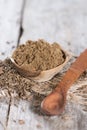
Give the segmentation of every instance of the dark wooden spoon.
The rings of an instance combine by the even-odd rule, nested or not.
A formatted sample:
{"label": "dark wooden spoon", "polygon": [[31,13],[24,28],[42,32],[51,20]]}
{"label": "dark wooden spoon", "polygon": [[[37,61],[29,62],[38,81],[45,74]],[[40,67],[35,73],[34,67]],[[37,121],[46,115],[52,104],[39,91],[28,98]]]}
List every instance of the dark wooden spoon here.
{"label": "dark wooden spoon", "polygon": [[65,107],[66,101],[67,92],[68,90],[71,86],[79,77],[87,68],[87,48],[76,60],[71,66],[64,76],[63,78],[58,85],[53,91],[53,92],[46,97],[42,102],[41,105],[41,109],[42,107],[43,112],[49,115],[57,115],[62,113]]}

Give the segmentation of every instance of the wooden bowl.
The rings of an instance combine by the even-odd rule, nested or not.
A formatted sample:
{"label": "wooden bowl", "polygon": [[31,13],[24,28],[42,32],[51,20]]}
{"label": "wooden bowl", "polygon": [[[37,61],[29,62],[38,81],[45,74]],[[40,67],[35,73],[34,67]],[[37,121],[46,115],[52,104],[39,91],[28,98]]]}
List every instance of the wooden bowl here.
{"label": "wooden bowl", "polygon": [[25,78],[29,78],[34,80],[38,82],[44,82],[49,80],[55,76],[59,71],[60,73],[60,69],[61,71],[62,69],[66,64],[72,56],[71,55],[70,53],[66,52],[62,49],[61,49],[63,53],[65,61],[63,62],[64,63],[52,69],[47,70],[43,71],[37,70],[39,71],[30,71],[26,68],[22,67],[24,66],[19,66],[14,60],[12,57],[10,59],[13,64],[15,68],[20,74],[21,75],[25,77]]}

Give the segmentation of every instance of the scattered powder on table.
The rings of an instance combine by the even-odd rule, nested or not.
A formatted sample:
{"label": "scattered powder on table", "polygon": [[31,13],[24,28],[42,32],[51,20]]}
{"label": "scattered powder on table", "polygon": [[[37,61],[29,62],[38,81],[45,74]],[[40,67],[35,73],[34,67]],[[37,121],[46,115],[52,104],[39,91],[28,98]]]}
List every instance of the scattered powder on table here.
{"label": "scattered powder on table", "polygon": [[[2,68],[2,72],[4,72],[0,74],[0,97],[2,96],[6,96],[6,98],[10,96],[9,95],[18,99],[19,98],[25,99],[31,102],[32,103],[31,106],[33,111],[38,112],[39,115],[40,113],[40,106],[41,102],[44,98],[46,96],[50,93],[51,93],[53,89],[57,86],[59,81],[60,81],[62,77],[65,73],[69,67],[71,63],[76,59],[75,58],[71,60],[70,61],[68,65],[67,63],[67,66],[58,74],[49,81],[41,83],[36,82],[31,79],[27,79],[22,76],[14,69],[13,65],[9,59],[6,59],[6,60],[2,62],[1,60],[0,63],[0,68]],[[85,73],[81,76],[79,80],[83,81],[85,77],[85,81],[87,78],[87,72]],[[87,89],[86,85],[83,90],[83,96],[84,94],[85,92],[86,94]],[[81,90],[78,91],[78,92],[80,91],[81,94]],[[87,111],[87,107],[86,105],[86,109]]]}
{"label": "scattered powder on table", "polygon": [[46,70],[51,69],[58,66],[59,65],[63,63],[65,59],[64,60],[64,55],[60,47],[57,43],[50,44],[47,42],[43,40],[34,41],[30,41],[30,40],[28,41],[24,44],[19,46],[14,52],[12,56],[16,63],[21,66],[21,65],[23,66],[27,66],[28,70]]}
{"label": "scattered powder on table", "polygon": [[31,79],[29,79],[25,78],[18,73],[13,66],[12,61],[11,63],[10,59],[4,59],[6,60],[2,62],[1,60],[0,64],[0,68],[2,68],[3,73],[0,74],[0,95],[3,95],[2,91],[4,91],[5,95],[7,95],[8,97],[9,92],[11,96],[12,94],[14,98],[16,96],[23,99],[28,99],[26,100],[31,99],[29,98],[33,95],[34,96],[39,94],[39,100],[41,96],[41,95],[45,96],[49,94],[51,91],[52,93],[52,89],[55,88],[58,83],[59,80],[60,82],[61,76],[61,75],[56,77],[56,76],[52,79],[49,81],[43,83],[39,83],[34,81]]}
{"label": "scattered powder on table", "polygon": [[2,68],[3,73],[0,74],[0,97],[6,96],[6,98],[10,96],[15,98],[20,99],[20,98],[23,99],[27,100],[31,103],[31,107],[32,111],[38,112],[38,114],[41,114],[40,110],[40,106],[41,102],[44,98],[46,96],[50,93],[51,93],[53,89],[57,86],[58,82],[61,80],[62,76],[62,74],[57,75],[52,79],[49,81],[43,83],[39,83],[34,81],[31,79],[29,79],[25,78],[18,73],[15,69],[11,61],[9,60],[11,59],[6,59],[2,62],[1,60],[0,63],[0,68]]}

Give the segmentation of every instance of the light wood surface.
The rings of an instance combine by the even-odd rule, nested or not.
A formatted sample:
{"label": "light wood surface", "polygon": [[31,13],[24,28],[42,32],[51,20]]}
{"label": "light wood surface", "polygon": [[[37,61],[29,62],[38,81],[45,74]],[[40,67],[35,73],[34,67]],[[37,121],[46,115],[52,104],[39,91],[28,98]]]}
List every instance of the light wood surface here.
{"label": "light wood surface", "polygon": [[[49,42],[53,42],[55,41],[61,44],[61,45],[65,50],[69,50],[71,52],[75,55],[77,55],[81,53],[86,47],[87,49],[87,1],[85,0],[72,0],[74,1],[68,0],[14,0],[0,0],[0,60],[3,60],[11,55],[13,50],[17,47],[17,45],[25,42],[26,40],[31,39],[31,40],[44,39],[48,41]],[[83,79],[83,80],[79,81],[74,84],[69,92],[67,100],[67,105],[64,113],[62,116],[50,117],[45,117],[32,113],[29,107],[29,102],[24,100],[18,100],[14,98],[7,96],[7,95],[4,90],[0,92],[0,130],[39,130],[37,129],[44,130],[86,130],[87,128],[87,111],[83,110],[86,105],[85,109],[87,110],[87,93],[85,93],[85,97],[83,91],[87,92],[87,79]]]}
{"label": "light wood surface", "polygon": [[21,21],[23,5],[24,1],[22,0],[0,0],[0,59],[3,59],[9,56],[10,56],[10,55],[15,47],[17,46],[19,40],[20,32]]}

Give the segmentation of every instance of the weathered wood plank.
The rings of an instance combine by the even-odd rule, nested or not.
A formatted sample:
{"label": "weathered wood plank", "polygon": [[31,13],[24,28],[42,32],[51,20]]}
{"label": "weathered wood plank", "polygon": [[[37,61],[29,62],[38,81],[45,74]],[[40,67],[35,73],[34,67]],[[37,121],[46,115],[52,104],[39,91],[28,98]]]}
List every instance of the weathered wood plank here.
{"label": "weathered wood plank", "polygon": [[23,4],[24,1],[22,0],[0,0],[0,59],[3,59],[9,56],[14,48],[17,46],[18,41],[20,33],[20,26],[22,14]]}
{"label": "weathered wood plank", "polygon": [[[87,91],[87,83],[86,78],[84,81],[80,81],[72,86],[72,87],[68,94],[67,100],[67,104],[65,110],[61,116],[48,117],[44,116],[39,116],[39,115],[32,112],[30,108],[29,102],[24,100],[12,99],[12,103],[11,105],[9,119],[8,123],[7,130],[13,130],[11,129],[20,130],[38,130],[38,129],[43,130],[63,130],[86,130],[87,128],[87,122],[86,124],[87,118],[87,94],[85,95],[86,97],[84,98],[84,91]],[[86,104],[86,111],[83,109]]]}
{"label": "weathered wood plank", "polygon": [[22,43],[29,39],[36,40],[39,38],[42,38],[47,40],[48,41],[53,42],[55,41],[61,43],[61,44],[65,49],[70,50],[74,53],[77,54],[78,54],[87,47],[87,35],[86,37],[87,31],[87,9],[86,4],[87,6],[87,1],[85,0],[72,0],[74,1],[68,0],[64,1],[64,0],[42,0],[27,0],[26,3],[23,20],[23,25],[22,25],[24,30],[23,34],[21,38],[20,43]]}
{"label": "weathered wood plank", "polygon": [[11,129],[20,130],[38,130],[36,129],[44,130],[45,127],[45,130],[48,130],[49,129],[48,125],[42,116],[37,115],[32,112],[31,111],[29,107],[30,107],[29,102],[24,100],[22,100],[12,99],[12,102],[10,112],[9,120],[7,128],[7,130],[13,130]]}
{"label": "weathered wood plank", "polygon": [[[11,54],[11,52],[17,45],[18,40],[20,31],[21,14],[22,9],[23,5],[23,0],[18,0],[20,1],[14,0],[0,0],[0,60],[5,58]],[[9,99],[5,93],[4,93],[5,91],[3,90],[1,91],[0,92],[0,130],[6,130],[7,123],[9,118],[10,106],[10,96]]]}
{"label": "weathered wood plank", "polygon": [[4,97],[0,97],[0,130],[6,130],[7,121],[8,121],[9,107],[10,99],[3,96]]}
{"label": "weathered wood plank", "polygon": [[[20,41],[20,43],[22,43],[28,39],[30,39],[34,40],[39,38],[43,38],[49,41],[56,41],[60,42],[65,49],[71,49],[72,47],[72,52],[76,52],[74,53],[77,54],[81,52],[82,49],[86,47],[86,40],[87,40],[86,36],[87,30],[84,29],[87,27],[86,22],[87,22],[86,13],[87,13],[86,6],[87,1],[85,0],[81,1],[77,0],[72,0],[74,1],[67,0],[65,4],[65,1],[63,0],[56,1],[52,0],[50,3],[50,0],[36,0],[38,1],[32,0],[27,0],[26,4],[25,9],[23,24],[24,32]],[[23,100],[11,99],[10,111],[9,112],[8,122],[6,130],[13,130],[11,129],[20,130],[32,130],[32,129],[36,130],[40,129],[41,130],[62,130],[60,129],[67,130],[86,130],[87,128],[86,119],[87,121],[87,112],[83,111],[84,103],[86,104],[86,98],[83,99],[84,95],[85,94],[79,95],[77,94],[82,93],[82,89],[78,90],[74,89],[69,94],[68,101],[65,112],[60,116],[52,117],[45,117],[37,115],[32,112],[31,111],[29,107],[30,106],[28,102]],[[0,109],[1,111],[0,113],[5,113],[3,112],[7,113],[7,111],[9,107],[9,102],[7,105],[3,105],[4,103],[1,104],[7,109],[4,110]],[[12,33],[6,34],[6,38],[9,34],[9,38],[10,40],[12,34],[12,38],[15,33],[13,30]],[[73,88],[77,88],[83,86],[84,86],[84,82],[83,80],[83,84],[79,85],[74,85]],[[15,25],[15,31],[16,29],[18,33],[19,32],[20,24],[17,29]],[[2,122],[6,122],[6,114],[5,114],[4,119]],[[17,41],[13,43],[17,43],[18,38],[18,34],[15,40]],[[4,130],[4,128],[2,124],[0,130]],[[18,5],[19,5],[20,1],[15,0]],[[85,20],[84,24],[83,22],[83,17]],[[18,6],[16,6],[16,8],[21,8]],[[8,45],[4,44],[2,46],[6,46]],[[87,86],[87,83],[85,82],[85,86]],[[6,43],[3,39],[3,43]],[[8,26],[9,25],[6,25],[6,29]],[[9,30],[8,29],[5,31],[7,32]],[[1,43],[0,44],[0,49],[1,47]],[[11,24],[12,26],[15,24]],[[4,52],[3,48],[2,51],[3,52]],[[11,3],[14,1],[10,2]],[[13,10],[12,8],[11,11]],[[13,14],[11,17],[12,18]]]}

